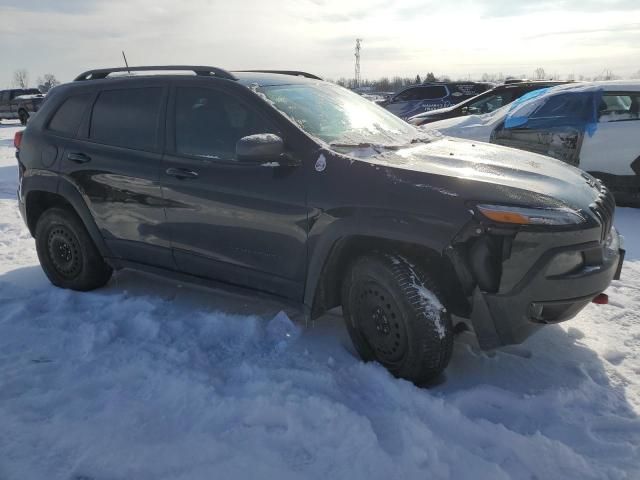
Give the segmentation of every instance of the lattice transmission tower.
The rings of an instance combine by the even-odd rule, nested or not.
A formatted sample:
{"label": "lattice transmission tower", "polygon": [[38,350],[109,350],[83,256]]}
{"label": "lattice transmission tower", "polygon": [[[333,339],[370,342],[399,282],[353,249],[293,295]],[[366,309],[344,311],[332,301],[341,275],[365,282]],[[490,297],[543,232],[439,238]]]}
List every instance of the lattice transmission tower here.
{"label": "lattice transmission tower", "polygon": [[361,78],[360,67],[360,55],[361,45],[362,39],[356,39],[355,54],[355,86],[357,89],[360,85]]}

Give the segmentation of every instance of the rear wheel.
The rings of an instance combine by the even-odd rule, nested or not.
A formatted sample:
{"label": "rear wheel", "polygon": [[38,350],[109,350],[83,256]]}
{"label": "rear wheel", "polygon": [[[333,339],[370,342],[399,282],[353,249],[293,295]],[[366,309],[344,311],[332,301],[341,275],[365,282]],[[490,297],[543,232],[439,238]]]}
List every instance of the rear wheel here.
{"label": "rear wheel", "polygon": [[104,261],[78,216],[73,211],[63,208],[51,208],[43,213],[36,224],[36,247],[40,263],[50,282],[59,287],[83,291],[91,290],[105,285],[111,277],[112,269]]}
{"label": "rear wheel", "polygon": [[378,361],[394,375],[420,385],[428,382],[439,376],[449,363],[453,345],[453,330],[450,316],[439,300],[442,296],[436,282],[421,268],[399,254],[378,254],[359,258],[352,265],[343,284],[342,291],[343,310],[348,330],[356,350],[365,361]]}
{"label": "rear wheel", "polygon": [[18,114],[21,125],[26,125],[28,121],[29,117],[29,113],[26,110],[22,109],[18,112]]}

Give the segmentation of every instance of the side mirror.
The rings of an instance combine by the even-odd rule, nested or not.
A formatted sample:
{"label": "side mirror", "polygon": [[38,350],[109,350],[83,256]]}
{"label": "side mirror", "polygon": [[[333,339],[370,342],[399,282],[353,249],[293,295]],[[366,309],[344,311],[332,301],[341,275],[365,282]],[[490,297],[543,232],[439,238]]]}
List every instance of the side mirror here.
{"label": "side mirror", "polygon": [[277,161],[284,152],[284,145],[283,141],[278,135],[266,133],[264,134],[258,134],[242,137],[236,144],[236,157],[238,161],[259,163],[264,162]]}
{"label": "side mirror", "polygon": [[241,138],[236,144],[236,157],[239,162],[248,162],[270,167],[293,167],[298,166],[302,163],[297,158],[285,152],[283,140],[278,135],[266,133],[267,134],[255,134]]}

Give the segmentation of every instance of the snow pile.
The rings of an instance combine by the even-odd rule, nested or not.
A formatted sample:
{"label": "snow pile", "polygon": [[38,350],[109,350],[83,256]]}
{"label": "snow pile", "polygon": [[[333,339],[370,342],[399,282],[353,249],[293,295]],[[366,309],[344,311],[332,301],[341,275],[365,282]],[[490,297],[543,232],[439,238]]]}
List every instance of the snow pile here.
{"label": "snow pile", "polygon": [[640,479],[640,268],[640,211],[620,209],[617,225],[626,238],[629,257],[622,276],[609,290],[610,306],[591,305],[574,320],[560,326],[549,326],[523,344],[488,354],[479,352],[468,337],[459,336],[445,383],[428,390],[397,379],[376,364],[362,364],[353,353],[339,315],[329,315],[307,328],[292,321],[282,307],[128,272],[119,273],[106,288],[90,293],[67,292],[48,285],[38,266],[33,244],[17,213],[15,197],[16,171],[10,140],[16,127],[2,124],[0,136],[0,478],[28,480],[52,479],[248,479],[259,478],[372,479],[409,478],[452,479]]}

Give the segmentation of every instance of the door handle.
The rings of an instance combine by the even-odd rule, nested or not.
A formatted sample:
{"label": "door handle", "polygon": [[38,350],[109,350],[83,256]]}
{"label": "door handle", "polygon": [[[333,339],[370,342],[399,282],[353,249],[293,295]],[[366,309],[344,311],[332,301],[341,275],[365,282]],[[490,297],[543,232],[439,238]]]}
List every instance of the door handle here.
{"label": "door handle", "polygon": [[70,153],[67,155],[67,159],[76,163],[86,163],[90,161],[91,159],[90,157],[82,153]]}
{"label": "door handle", "polygon": [[198,173],[194,171],[184,168],[169,168],[164,172],[168,175],[181,179],[196,178],[198,177]]}

